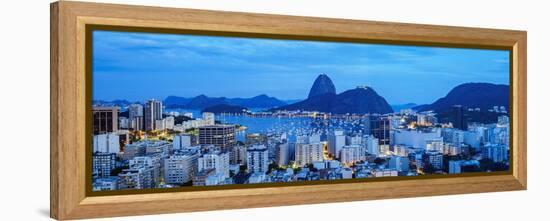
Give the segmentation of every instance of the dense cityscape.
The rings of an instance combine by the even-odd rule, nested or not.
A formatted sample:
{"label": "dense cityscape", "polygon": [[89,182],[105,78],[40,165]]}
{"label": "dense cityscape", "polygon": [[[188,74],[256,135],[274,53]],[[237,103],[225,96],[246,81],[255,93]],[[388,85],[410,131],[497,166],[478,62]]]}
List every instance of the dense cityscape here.
{"label": "dense cityscape", "polygon": [[92,37],[92,98],[91,169],[93,191],[199,187],[203,186],[285,184],[321,181],[377,180],[381,177],[417,178],[427,176],[462,176],[466,174],[484,175],[510,169],[510,79],[509,50],[501,50],[301,40],[94,30]]}
{"label": "dense cityscape", "polygon": [[[403,176],[422,176],[434,174],[459,174],[473,172],[505,171],[509,169],[509,136],[510,126],[507,106],[476,107],[453,104],[444,114],[428,110],[406,108],[385,113],[345,113],[304,110],[292,110],[281,108],[254,110],[208,112],[204,110],[167,109],[161,100],[151,99],[126,105],[96,102],[93,107],[93,187],[94,191],[241,184],[275,183]],[[479,117],[479,113],[490,114],[490,119]],[[354,90],[371,90],[362,85]]]}

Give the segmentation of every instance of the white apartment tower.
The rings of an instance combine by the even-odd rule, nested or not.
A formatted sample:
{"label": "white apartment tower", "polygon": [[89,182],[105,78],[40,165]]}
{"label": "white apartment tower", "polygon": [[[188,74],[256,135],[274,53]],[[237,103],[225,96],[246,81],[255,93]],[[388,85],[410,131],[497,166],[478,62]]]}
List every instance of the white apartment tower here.
{"label": "white apartment tower", "polygon": [[132,104],[128,107],[129,115],[129,127],[135,130],[144,130],[144,120],[143,116],[144,112],[143,105],[139,104]]}
{"label": "white apartment tower", "polygon": [[368,153],[376,156],[380,155],[380,153],[379,140],[373,136],[372,135],[364,137],[364,139],[363,144],[364,142]]}
{"label": "white apartment tower", "polygon": [[315,143],[313,144],[296,144],[295,149],[295,163],[299,165],[299,166],[303,166],[307,164],[310,164],[316,161],[321,161],[324,159],[323,156],[323,145],[320,143]]}
{"label": "white apartment tower", "polygon": [[202,117],[205,123],[205,126],[214,125],[215,123],[215,117],[214,113],[208,112],[204,112],[203,114],[202,112]]}
{"label": "white apartment tower", "polygon": [[358,145],[350,145],[342,147],[342,148],[340,152],[340,162],[341,162],[345,164],[352,164],[359,161],[365,160],[365,150],[362,146]]}
{"label": "white apartment tower", "polygon": [[266,146],[264,145],[254,145],[247,148],[247,172],[250,173],[266,173],[268,170],[269,163],[268,158],[268,150]]}
{"label": "white apartment tower", "polygon": [[203,155],[203,156],[198,159],[198,171],[200,171],[210,169],[214,169],[216,173],[217,174],[221,174],[226,178],[230,177],[229,176],[229,153],[224,153],[217,151],[209,153]]}
{"label": "white apartment tower", "polygon": [[333,155],[335,158],[339,157],[340,149],[341,151],[342,147],[346,145],[346,137],[343,132],[344,131],[339,130],[335,130],[332,134],[328,135],[327,139],[328,141],[328,147],[329,153]]}
{"label": "white apartment tower", "polygon": [[183,184],[192,180],[194,175],[198,172],[197,166],[199,154],[195,153],[187,153],[185,154],[175,154],[164,160],[164,179],[165,183],[170,184]]}
{"label": "white apartment tower", "polygon": [[120,152],[120,147],[119,136],[115,133],[107,133],[109,134],[104,134],[94,135],[93,140],[93,152],[110,153],[116,153]]}
{"label": "white apartment tower", "polygon": [[186,147],[190,147],[193,146],[192,135],[188,134],[178,134],[173,137],[173,149],[176,150],[180,150]]}

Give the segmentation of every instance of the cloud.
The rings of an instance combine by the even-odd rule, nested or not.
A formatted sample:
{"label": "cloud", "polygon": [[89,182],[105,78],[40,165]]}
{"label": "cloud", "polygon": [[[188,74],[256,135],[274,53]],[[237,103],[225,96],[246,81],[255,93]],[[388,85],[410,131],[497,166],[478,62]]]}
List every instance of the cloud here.
{"label": "cloud", "polygon": [[[229,97],[250,96],[264,88],[267,94],[284,98],[297,98],[296,91],[307,91],[316,75],[327,72],[332,78],[340,91],[358,84],[373,84],[389,95],[387,99],[399,101],[401,96],[408,99],[429,100],[440,95],[452,85],[473,80],[497,83],[508,83],[508,52],[502,51],[390,45],[264,39],[139,33],[98,31],[94,33],[94,83],[102,84],[96,88],[102,96],[146,96],[139,94],[156,93],[175,93],[179,91],[190,94],[194,91],[198,94],[208,91],[214,94],[224,94]],[[398,96],[394,88],[421,87],[433,94],[410,94]],[[149,91],[135,90],[136,86],[150,88],[152,84],[158,86]],[[410,102],[422,102],[416,100]]]}

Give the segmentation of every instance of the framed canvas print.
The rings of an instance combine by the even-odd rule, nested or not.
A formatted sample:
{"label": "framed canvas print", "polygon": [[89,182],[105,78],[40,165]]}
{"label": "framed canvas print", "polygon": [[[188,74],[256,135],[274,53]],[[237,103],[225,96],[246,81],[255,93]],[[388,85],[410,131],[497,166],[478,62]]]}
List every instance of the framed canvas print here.
{"label": "framed canvas print", "polygon": [[51,4],[51,217],[59,219],[70,219],[241,208],[499,191],[523,190],[527,188],[526,145],[526,31],[440,26],[229,12],[72,2],[61,1]]}

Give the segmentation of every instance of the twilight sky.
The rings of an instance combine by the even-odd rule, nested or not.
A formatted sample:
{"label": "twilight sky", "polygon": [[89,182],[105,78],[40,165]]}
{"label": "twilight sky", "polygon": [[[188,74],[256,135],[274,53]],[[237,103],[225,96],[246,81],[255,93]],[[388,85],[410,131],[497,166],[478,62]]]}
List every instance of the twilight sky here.
{"label": "twilight sky", "polygon": [[192,97],[202,94],[215,97],[251,97],[262,94],[276,97],[282,100],[306,98],[315,78],[321,73],[325,73],[332,79],[338,93],[354,88],[359,85],[367,85],[373,88],[391,104],[400,104],[412,102],[418,104],[431,103],[444,96],[454,87],[460,84],[470,82],[484,82],[509,85],[509,51],[407,46],[347,43],[335,43],[306,41],[182,35],[101,31],[93,31],[93,99],[107,100],[122,99],[133,101],[141,101],[152,98],[162,99],[170,95]]}

